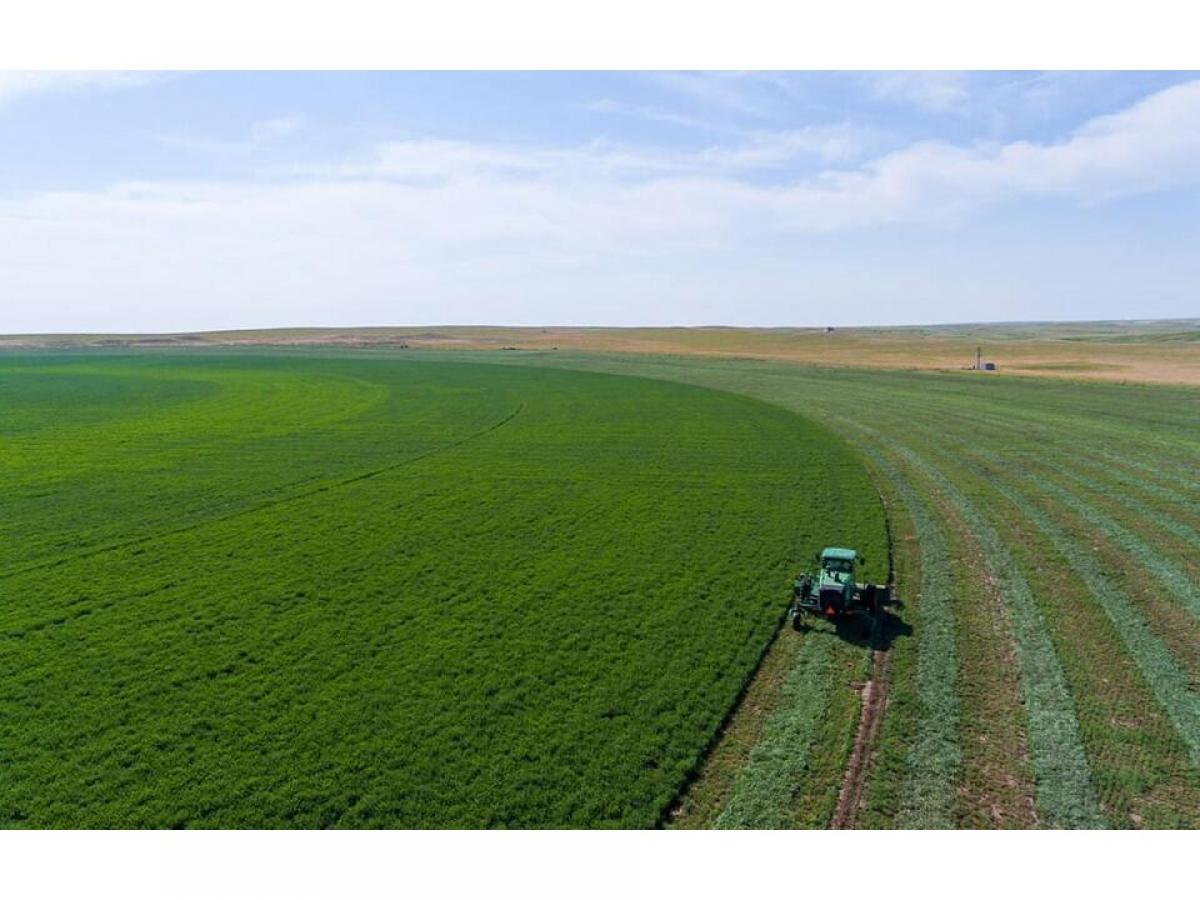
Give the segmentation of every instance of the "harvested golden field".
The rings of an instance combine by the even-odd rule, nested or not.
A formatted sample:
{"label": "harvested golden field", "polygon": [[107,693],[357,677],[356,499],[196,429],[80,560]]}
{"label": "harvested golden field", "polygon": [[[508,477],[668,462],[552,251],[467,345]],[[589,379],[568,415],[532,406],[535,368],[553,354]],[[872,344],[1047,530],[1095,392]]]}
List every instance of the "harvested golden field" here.
{"label": "harvested golden field", "polygon": [[1136,322],[996,324],[853,328],[781,328],[679,327],[649,328],[421,326],[411,327],[282,329],[150,335],[25,335],[0,337],[0,347],[41,348],[59,346],[129,347],[246,346],[262,345],[520,351],[581,351],[760,359],[820,366],[904,370],[962,370],[974,366],[978,347],[984,360],[996,363],[998,377],[1014,374],[1162,384],[1200,384],[1200,320],[1164,320]]}

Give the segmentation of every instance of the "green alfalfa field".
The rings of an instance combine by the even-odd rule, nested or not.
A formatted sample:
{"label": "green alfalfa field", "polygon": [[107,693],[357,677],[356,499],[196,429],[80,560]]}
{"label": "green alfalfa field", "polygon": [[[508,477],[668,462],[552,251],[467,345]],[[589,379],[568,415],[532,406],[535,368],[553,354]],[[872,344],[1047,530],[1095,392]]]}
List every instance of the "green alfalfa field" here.
{"label": "green alfalfa field", "polygon": [[[815,419],[841,435],[861,455],[884,499],[891,528],[896,592],[906,602],[890,625],[885,705],[869,748],[860,798],[852,810],[837,810],[858,827],[1120,828],[1200,826],[1200,391],[1196,388],[1002,376],[978,372],[898,372],[800,367],[766,360],[513,353],[512,363],[579,367],[694,383],[756,397]],[[776,643],[753,703],[743,705],[678,810],[681,825],[829,825],[837,796],[814,790],[810,776],[822,750],[845,762],[863,726],[858,713],[863,674],[826,689],[822,719],[809,708],[813,691],[795,687],[812,651],[809,640],[785,632]],[[774,800],[748,818],[739,795],[765,784]],[[780,795],[780,782],[792,782],[794,795]],[[840,714],[841,730],[827,728]]]}
{"label": "green alfalfa field", "polygon": [[12,827],[409,827],[656,826],[692,778],[778,629],[792,568],[831,537],[887,559],[882,510],[865,469],[843,440],[794,413],[742,395],[644,378],[448,361],[263,353],[90,353],[7,355],[0,359],[0,597],[0,823]]}
{"label": "green alfalfa field", "polygon": [[[259,349],[24,354],[0,356],[3,491],[0,763],[0,816],[6,825],[526,826],[826,827],[1197,827],[1200,816],[1200,392],[1193,388],[986,375],[822,368],[776,361],[582,352]],[[889,536],[898,607],[875,635],[779,630],[791,574],[823,543],[852,543],[870,557],[869,578],[886,577]]]}

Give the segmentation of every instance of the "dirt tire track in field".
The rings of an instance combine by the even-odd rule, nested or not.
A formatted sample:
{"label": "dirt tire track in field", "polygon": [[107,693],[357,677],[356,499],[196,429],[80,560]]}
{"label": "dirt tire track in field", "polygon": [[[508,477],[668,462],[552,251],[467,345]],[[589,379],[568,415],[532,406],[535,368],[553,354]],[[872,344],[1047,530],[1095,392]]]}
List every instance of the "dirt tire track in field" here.
{"label": "dirt tire track in field", "polygon": [[[891,651],[888,644],[887,649],[875,648],[872,652],[872,677],[862,686],[860,719],[851,755],[845,773],[830,827],[835,830],[852,829],[855,825],[873,759],[876,738],[887,706],[889,683],[888,677]],[[894,539],[890,513],[886,499],[880,490],[879,499],[883,509],[888,549],[887,583],[893,586],[895,578]],[[873,643],[887,640],[881,632],[886,613],[879,616],[872,630]]]}
{"label": "dirt tire track in field", "polygon": [[868,775],[876,737],[887,703],[889,681],[890,651],[875,649],[873,653],[873,666],[872,677],[862,688],[862,710],[852,753],[846,771],[830,827],[836,830],[853,828],[862,799]]}
{"label": "dirt tire track in field", "polygon": [[101,546],[76,554],[37,563],[20,568],[0,573],[0,581],[32,572],[52,569],[77,561],[110,552],[143,545],[198,529],[204,526],[227,521],[343,487],[408,466],[481,438],[505,426],[519,415],[526,407],[523,401],[504,418],[481,430],[467,435],[455,441],[432,449],[425,452],[376,469],[349,476],[302,491],[223,515],[205,519],[172,529]]}

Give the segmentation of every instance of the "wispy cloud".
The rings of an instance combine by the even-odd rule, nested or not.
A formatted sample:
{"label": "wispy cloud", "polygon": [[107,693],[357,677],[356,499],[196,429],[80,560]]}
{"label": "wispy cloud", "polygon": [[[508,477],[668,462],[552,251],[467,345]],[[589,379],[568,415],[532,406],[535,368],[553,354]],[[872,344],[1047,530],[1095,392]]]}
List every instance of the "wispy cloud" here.
{"label": "wispy cloud", "polygon": [[764,116],[769,110],[769,104],[765,102],[759,89],[761,83],[753,73],[727,72],[662,72],[653,76],[658,84],[685,96],[700,104],[752,116]]}
{"label": "wispy cloud", "polygon": [[873,73],[865,77],[869,93],[878,100],[915,107],[922,111],[940,113],[960,107],[969,97],[966,74],[960,72],[940,71],[889,72]]}
{"label": "wispy cloud", "polygon": [[666,278],[695,292],[707,291],[702,270],[721,258],[738,270],[761,243],[852,229],[952,223],[1022,197],[1056,197],[1072,203],[1102,203],[1116,197],[1200,183],[1200,80],[1161,91],[1115,114],[1095,118],[1059,141],[956,144],[924,141],[863,161],[861,137],[850,126],[763,133],[698,150],[657,150],[598,142],[576,147],[528,146],[428,139],[390,142],[347,162],[279,170],[265,182],[126,182],[103,191],[49,193],[0,205],[0,296],[36,298],[46,293],[150,303],[178,294],[202,305],[206,298],[285,298],[293,304],[326,302],[328,298],[407,297],[449,302],[455,298],[545,295],[567,288],[646,299]]}
{"label": "wispy cloud", "polygon": [[258,150],[292,138],[304,130],[307,124],[301,116],[280,116],[257,122],[243,136],[232,139],[221,139],[173,134],[156,135],[157,142],[165,147],[183,152],[216,156],[247,156]]}
{"label": "wispy cloud", "polygon": [[961,146],[940,142],[921,142],[885,156],[856,171],[828,171],[814,183],[798,185],[793,190],[800,208],[816,203],[829,214],[831,221],[848,224],[896,221],[918,221],[960,216],[978,208],[1021,196],[1050,195],[1092,202],[1200,181],[1200,80],[1162,90],[1120,112],[1092,119],[1063,141],[1048,143],[1022,141]]}
{"label": "wispy cloud", "polygon": [[724,135],[725,141],[698,152],[681,152],[674,154],[675,165],[685,168],[728,166],[736,168],[775,167],[807,156],[829,162],[849,159],[860,155],[874,138],[874,130],[847,122],[832,124],[811,125],[787,130],[752,129],[715,122],[701,117],[650,107],[629,105],[610,100],[602,100],[589,105],[593,111],[641,118]]}
{"label": "wispy cloud", "polygon": [[256,123],[252,130],[252,139],[259,143],[263,143],[292,137],[303,130],[306,124],[303,118],[298,116],[282,116],[269,119]]}
{"label": "wispy cloud", "polygon": [[787,171],[798,164],[843,162],[861,156],[873,137],[870,130],[844,123],[778,131],[737,131],[738,139],[719,142],[697,149],[670,149],[597,140],[572,148],[484,143],[424,138],[383,143],[359,160],[342,163],[292,167],[285,172],[289,175],[346,179],[375,178],[445,185],[463,179],[494,181],[521,180],[580,184],[593,183],[619,188],[621,182],[666,181],[685,178],[739,178],[749,173]]}
{"label": "wispy cloud", "polygon": [[621,116],[674,125],[685,128],[709,131],[729,131],[728,127],[711,121],[702,117],[672,110],[638,104],[627,103],[607,98],[588,103],[589,111],[604,114]]}
{"label": "wispy cloud", "polygon": [[575,148],[526,147],[425,139],[386,143],[360,162],[298,170],[295,174],[338,179],[391,179],[433,187],[459,184],[512,186],[533,182],[571,192],[589,186],[606,189],[618,206],[640,197],[677,194],[685,205],[716,207],[732,200],[742,213],[757,207],[763,220],[815,231],[900,222],[924,222],[954,219],[978,209],[1024,196],[1051,195],[1091,202],[1200,180],[1200,80],[1165,89],[1118,113],[1095,118],[1061,141],[1044,143],[1021,141],[961,145],[938,141],[921,141],[854,166],[829,166],[810,176],[773,180],[768,186],[742,177],[747,173],[783,167],[809,157],[831,164],[856,158],[865,146],[865,135],[851,126],[826,126],[782,132],[752,132],[746,139],[693,151],[657,150],[598,142]]}
{"label": "wispy cloud", "polygon": [[73,93],[95,90],[122,90],[144,86],[166,77],[159,74],[142,72],[82,71],[78,72],[0,72],[0,106],[39,96]]}
{"label": "wispy cloud", "polygon": [[829,125],[816,125],[784,131],[753,131],[747,133],[742,141],[735,145],[713,147],[695,154],[695,159],[721,167],[751,169],[783,167],[802,159],[811,158],[827,163],[844,162],[862,156],[874,137],[873,130],[847,123]]}

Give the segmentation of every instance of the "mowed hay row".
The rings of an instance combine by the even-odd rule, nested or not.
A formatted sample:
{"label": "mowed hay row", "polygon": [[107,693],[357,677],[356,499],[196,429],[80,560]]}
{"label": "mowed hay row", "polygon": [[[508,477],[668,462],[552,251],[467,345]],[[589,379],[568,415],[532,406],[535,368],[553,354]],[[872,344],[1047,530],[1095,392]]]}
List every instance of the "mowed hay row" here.
{"label": "mowed hay row", "polygon": [[1045,467],[1064,487],[1087,498],[1102,511],[1120,524],[1152,539],[1156,545],[1163,543],[1183,552],[1171,552],[1166,554],[1186,566],[1194,564],[1195,551],[1200,548],[1200,504],[1156,485],[1104,478],[1090,477],[1079,470],[1084,467],[1053,463]]}
{"label": "mowed hay row", "polygon": [[955,444],[961,454],[983,461],[989,468],[989,478],[1005,478],[1013,471],[1021,487],[1051,511],[1067,518],[1076,534],[1097,554],[1099,571],[1126,583],[1124,589],[1146,608],[1146,622],[1171,646],[1181,662],[1200,674],[1200,634],[1196,623],[1198,570],[1190,527],[1158,504],[1152,506],[1129,495],[1129,490],[1074,473],[1068,465],[1023,454],[1017,462],[976,445]]}
{"label": "mowed hay row", "polygon": [[[963,537],[969,535],[979,554],[979,566],[974,567],[986,580],[987,588],[999,601],[990,631],[962,640],[965,653],[987,652],[979,646],[986,641],[1001,648],[1010,641],[1024,715],[1024,729],[1035,778],[1037,801],[1041,818],[1053,827],[1097,827],[1102,821],[1072,701],[1063,673],[1028,582],[990,521],[944,469],[934,462],[927,447],[918,452],[908,445],[920,446],[913,437],[907,444],[892,443],[896,453],[907,467],[923,476],[929,489],[944,499],[943,515],[961,520]],[[881,439],[879,430],[860,426],[870,436]],[[972,617],[964,614],[959,621],[969,622]]]}
{"label": "mowed hay row", "polygon": [[[1179,683],[1169,673],[1177,671],[1161,643],[1147,642],[1144,623],[1131,613],[1114,583],[1098,583],[1102,570],[1090,568],[1087,553],[1045,514],[1007,482],[1008,474],[994,468],[973,468],[966,454],[958,479],[985,506],[1032,587],[1068,683],[1093,780],[1108,823],[1117,826],[1177,827],[1193,820],[1192,767],[1187,747],[1171,724],[1187,722],[1191,715],[1180,706]],[[1168,701],[1171,710],[1165,712],[1159,701]]]}
{"label": "mowed hay row", "polygon": [[[0,614],[0,752],[7,774],[0,787],[0,819],[7,825],[72,827],[217,826],[653,826],[694,773],[777,627],[794,567],[830,537],[885,555],[883,516],[865,470],[843,443],[791,413],[739,396],[642,379],[473,365],[288,356],[203,361],[156,354],[137,364],[157,376],[199,377],[233,400],[256,367],[303,393],[327,376],[339,386],[361,383],[367,399],[321,413],[314,428],[290,413],[274,424],[261,406],[252,431],[214,425],[215,401],[209,387],[151,403],[144,436],[125,404],[74,415],[70,391],[0,444],[26,459],[35,441],[65,448],[2,489],[20,503],[27,533],[38,534],[36,492],[57,545],[17,548],[0,584],[7,602]],[[70,472],[71,440],[97,442],[106,469]],[[55,364],[4,361],[0,378],[19,385],[25,368],[53,382]],[[203,474],[203,497],[186,497],[188,479]],[[93,360],[86,377],[106,381],[103,362]],[[127,497],[111,509],[106,500],[118,487]],[[122,380],[137,366],[115,359]],[[204,411],[187,431],[192,402]],[[81,545],[64,540],[75,521]]]}
{"label": "mowed hay row", "polygon": [[[1088,458],[1090,442],[1086,438],[1056,447],[1042,438],[1026,445],[1021,436],[1013,437],[993,423],[981,426],[969,439],[942,434],[940,439],[952,443],[965,453],[984,454],[997,466],[1015,469],[1036,480],[1036,492],[1050,496],[1053,502],[1091,522],[1097,531],[1129,557],[1132,571],[1142,571],[1161,584],[1165,595],[1196,615],[1200,566],[1195,559],[1200,540],[1193,514],[1187,510],[1189,501],[1160,487],[1130,484],[1128,477],[1115,482],[1111,465],[1102,468]],[[1094,474],[1080,474],[1081,468]]]}
{"label": "mowed hay row", "polygon": [[[1194,774],[1187,761],[1196,697],[1187,689],[1187,679],[1160,641],[1143,639],[1144,619],[1117,613],[1120,585],[1108,582],[1101,594],[1095,585],[1109,567],[1076,549],[1059,555],[1041,545],[1036,537],[1018,525],[1007,542],[1027,563],[1030,583],[1045,585],[1037,592],[1040,601],[1056,604],[1067,625],[1054,631],[1060,654],[1075,653],[1074,664],[1063,658],[1066,669],[1088,683],[1073,686],[1072,694],[1080,708],[1082,725],[1098,784],[1115,809],[1109,819],[1116,824],[1178,825],[1194,820]],[[1019,467],[1006,466],[1000,455],[979,448],[996,442],[947,441],[944,435],[938,438],[947,465],[967,459],[987,460],[987,469],[978,471],[985,484],[1010,497],[1005,481],[1015,477],[1054,512],[1070,516],[1071,503],[1055,505],[1063,490],[1032,458]],[[1139,667],[1152,681],[1170,719],[1181,731],[1179,737],[1173,735],[1153,696],[1143,687],[1130,688],[1140,678],[1119,646],[1124,638]],[[1194,631],[1186,622],[1182,631],[1173,631],[1160,614],[1150,620],[1171,639],[1194,647]],[[980,506],[994,510],[997,524],[1011,524],[1014,515],[1005,503],[984,493]],[[1086,585],[1113,616],[1119,631],[1109,635],[1107,645],[1100,638],[1114,629],[1111,623],[1095,620],[1094,601],[1087,597]],[[1145,584],[1145,575],[1124,563],[1134,584]],[[1058,577],[1055,572],[1070,567],[1078,579]],[[1033,516],[1026,501],[1019,508]],[[1044,529],[1047,521],[1042,515],[1037,524]],[[1088,542],[1103,541],[1103,536],[1093,536]],[[1081,565],[1077,556],[1086,555],[1087,562]],[[1048,609],[1048,621],[1058,621]]]}
{"label": "mowed hay row", "polygon": [[1160,583],[1167,595],[1173,598],[1200,622],[1200,567],[1195,560],[1200,546],[1200,533],[1188,523],[1188,513],[1173,508],[1161,498],[1150,500],[1141,499],[1121,485],[1078,474],[1079,462],[1057,462],[1057,456],[1047,451],[1039,454],[1030,451],[1002,454],[983,449],[987,442],[955,442],[962,452],[984,457],[1000,470],[1011,467],[1035,482],[1037,492],[1048,496],[1055,504],[1085,520],[1140,568]]}
{"label": "mowed hay row", "polygon": [[1047,472],[1044,467],[1029,465],[1021,477],[1027,489],[1033,489],[1052,514],[1058,514],[1095,556],[1096,572],[1121,585],[1122,592],[1140,607],[1148,626],[1170,647],[1179,662],[1191,672],[1193,680],[1200,684],[1200,627],[1197,623],[1196,591],[1200,574],[1194,557],[1199,547],[1179,536],[1188,526],[1092,481],[1069,478],[1056,467]]}
{"label": "mowed hay row", "polygon": [[829,826],[853,747],[854,731],[861,712],[861,686],[868,673],[870,656],[862,647],[846,644],[832,629],[814,628],[801,635],[785,624],[700,770],[664,823],[672,827],[738,829],[765,828],[819,828]]}
{"label": "mowed hay row", "polygon": [[[1043,569],[1048,558],[1068,566],[1077,579],[1065,580],[1044,594],[1046,601],[1062,603],[1064,624],[1058,631],[1060,642],[1077,644],[1069,670],[1082,684],[1075,690],[1085,717],[1084,727],[1103,795],[1113,803],[1113,791],[1104,787],[1109,780],[1121,795],[1119,812],[1129,816],[1125,824],[1160,826],[1195,824],[1200,802],[1196,772],[1200,762],[1200,699],[1191,688],[1189,676],[1135,605],[1121,579],[1108,574],[1109,566],[1088,548],[1087,538],[1078,536],[1078,525],[1061,516],[1061,510],[1046,509],[1003,481],[995,487],[1012,505],[1015,521],[1025,518],[1044,537],[1041,541],[1017,524],[1023,554]],[[1127,657],[1115,648],[1123,644]],[[1108,621],[1098,621],[1098,612]]]}
{"label": "mowed hay row", "polygon": [[916,634],[915,647],[907,635],[896,634],[890,644],[892,657],[888,707],[868,789],[868,811],[861,824],[892,825],[908,828],[946,828],[954,825],[955,797],[962,771],[961,710],[958,688],[958,659],[953,603],[953,570],[945,532],[916,487],[884,453],[865,442],[859,448],[871,458],[890,503],[896,570],[894,588],[902,606],[903,624]]}
{"label": "mowed hay row", "polygon": [[[0,814],[7,824],[656,825],[678,804],[679,825],[827,826],[855,736],[867,651],[828,632],[780,635],[764,658],[797,566],[823,544],[849,543],[871,556],[867,579],[883,580],[887,559],[880,506],[865,460],[891,514],[902,608],[894,610],[889,699],[869,760],[859,826],[1195,827],[1200,804],[1195,536],[1199,528],[1200,391],[956,374],[811,369],[745,360],[455,353],[351,358],[351,354],[151,354],[134,357],[31,356],[0,359],[0,398],[33,398],[0,426],[0,452],[10,461],[0,572],[2,655],[0,749],[13,778],[0,787]],[[756,398],[788,412],[720,393],[673,387],[672,380]],[[547,368],[573,368],[642,376],[623,380]],[[828,683],[800,689],[798,672],[822,673]]]}
{"label": "mowed hay row", "polygon": [[[1109,582],[1100,595],[1140,667],[1153,681],[1162,705],[1180,734],[1172,735],[1157,704],[1144,688],[1127,695],[1122,713],[1120,695],[1131,675],[1115,676],[1111,664],[1127,670],[1131,662],[1111,646],[1094,646],[1081,653],[1075,672],[1093,676],[1103,673],[1102,679],[1072,690],[1083,715],[1090,706],[1100,709],[1084,727],[1099,783],[1110,799],[1117,797],[1122,810],[1115,813],[1115,824],[1181,825],[1193,822],[1196,798],[1195,757],[1189,767],[1186,745],[1190,743],[1196,696],[1161,642],[1142,634],[1145,625],[1139,617],[1115,614],[1121,587]],[[1094,596],[1096,579],[1111,570],[1143,592],[1147,583],[1160,579],[1181,589],[1185,603],[1194,583],[1168,560],[1171,540],[1155,533],[1151,523],[1139,522],[1142,538],[1106,519],[1100,520],[1105,532],[1120,539],[1128,554],[1116,564],[1090,559],[1073,567],[1078,580],[1063,579],[1056,574],[1067,562],[1053,553],[1031,556],[1037,543],[1019,529],[1008,542],[1029,560],[1030,577],[1048,582],[1042,596],[1062,601],[1064,615],[1074,619],[1058,636],[1084,642],[1105,632],[1104,624],[1088,620],[1088,609],[1078,606],[1083,582],[1090,581]],[[1026,453],[1018,464],[1007,454],[980,449],[1004,447],[1003,441],[991,435],[948,439],[944,432],[937,437],[946,459],[970,457],[988,459],[985,482],[1002,490],[1005,479],[1013,475],[1054,514],[1078,519],[1081,512],[1094,523],[1099,517],[1090,503],[1119,507],[1119,499],[1108,503],[1098,491],[1086,503],[1063,487],[1046,467],[1050,452]],[[1194,624],[1174,621],[1173,610],[1162,605],[1171,592],[1163,586],[1150,593],[1158,608],[1150,618],[1155,630],[1165,635],[1182,662],[1189,662],[1187,647],[1195,647]],[[1095,547],[1105,543],[1104,534],[1092,534],[1086,540]]]}
{"label": "mowed hay row", "polygon": [[[1037,825],[1036,782],[1022,688],[1021,669],[1011,620],[983,550],[962,513],[944,493],[940,477],[932,476],[929,468],[913,468],[910,476],[930,505],[932,516],[946,534],[946,553],[953,573],[948,585],[946,627],[952,627],[957,666],[952,675],[957,698],[961,753],[961,779],[956,786],[953,821],[966,827],[1025,828]],[[911,805],[902,819],[922,811],[915,781],[909,788]],[[899,454],[909,467],[914,456]]]}
{"label": "mowed hay row", "polygon": [[[972,670],[1004,647],[1003,619],[987,625],[989,603],[1018,601],[1027,624],[1026,635],[1060,671],[1056,695],[1078,772],[1104,816],[1037,816],[1042,825],[1178,826],[1191,824],[1200,794],[1193,730],[1198,663],[1195,621],[1190,612],[1197,582],[1193,539],[1199,482],[1193,460],[1200,441],[1200,391],[952,375],[802,369],[750,361],[592,360],[583,364],[695,382],[750,394],[826,421],[867,453],[888,455],[897,471],[882,478],[909,482],[946,534],[953,572],[964,762],[961,791],[963,824],[997,824],[1004,804],[988,806],[1000,786],[979,790],[989,770],[1019,784],[1024,691],[1003,700],[1016,660]],[[993,758],[997,768],[980,767],[981,753],[1002,739],[1011,744]],[[988,733],[1015,711],[1018,728],[1006,739]],[[912,724],[884,722],[882,733],[912,734]],[[926,609],[911,612],[919,645]],[[898,444],[920,450],[916,461],[896,456]],[[886,798],[893,764],[877,772]],[[911,707],[900,703],[900,716],[911,719]],[[1052,735],[1060,731],[1052,721],[1041,728]],[[1001,704],[982,716],[982,703]],[[1010,815],[1009,824],[1034,824]]]}
{"label": "mowed hay row", "polygon": [[[956,544],[954,566],[970,570],[963,576],[966,586],[956,599],[963,622],[957,627],[970,628],[965,642],[972,648],[958,677],[965,707],[963,731],[970,729],[971,754],[966,782],[974,787],[955,786],[963,801],[955,819],[963,824],[1020,826],[1033,824],[1032,777],[1028,772],[1019,688],[1014,680],[1007,694],[1001,689],[1015,673],[1004,638],[1004,622],[995,618],[995,605],[986,605],[976,593],[970,575],[981,563]],[[797,384],[776,372],[760,386],[751,376],[727,382],[711,379],[715,370],[705,370],[697,380],[726,387],[732,386],[802,411],[844,409],[852,406],[857,411],[884,409],[888,405],[883,397],[877,403],[867,402],[868,391],[856,391],[842,398],[828,379],[814,378],[807,371],[796,374]],[[953,747],[953,715],[933,726],[942,737],[937,740],[938,745]],[[939,507],[934,516],[953,521],[953,509]],[[879,448],[890,446],[888,438],[872,439]],[[949,530],[960,535],[965,529],[960,525],[951,525]],[[941,685],[929,688],[931,693],[944,693]],[[929,662],[934,671],[945,661]],[[922,482],[922,491],[932,488]],[[944,708],[935,715],[946,715]],[[899,614],[908,619],[907,610]],[[672,374],[679,374],[674,364]]]}
{"label": "mowed hay row", "polygon": [[699,829],[712,827],[726,806],[735,782],[762,738],[768,720],[785,701],[782,689],[794,667],[802,637],[790,628],[780,628],[752,679],[748,682],[745,693],[718,734],[704,761],[674,807],[668,811],[664,824],[674,828]]}
{"label": "mowed hay row", "polygon": [[815,639],[800,641],[798,650],[790,660],[789,671],[780,688],[780,701],[766,721],[763,730],[744,765],[734,778],[730,792],[713,824],[717,828],[784,828],[793,824],[789,811],[793,795],[809,774],[821,718],[835,684],[835,662],[832,642]]}
{"label": "mowed hay row", "polygon": [[[1113,629],[1109,622],[1096,621],[1088,606],[1081,606],[1084,584],[1052,574],[1067,567],[1067,561],[1044,549],[1027,531],[1009,531],[1005,542],[1024,560],[1029,583],[1039,586],[1038,600],[1058,602],[1058,614],[1044,607],[1048,622],[1056,626],[1065,617],[1065,627],[1051,629],[1065,669],[1072,674],[1072,696],[1079,709],[1081,725],[1097,784],[1106,801],[1109,822],[1128,825],[1177,826],[1194,822],[1195,778],[1185,750],[1154,703],[1154,697],[1140,684],[1130,686],[1139,680],[1115,635],[1107,634],[1108,643],[1100,639]],[[1000,486],[1009,473],[992,455],[939,434],[942,474],[960,484],[972,482],[957,463],[970,456],[985,457],[993,462],[982,482],[976,482],[973,489],[980,497],[979,508],[987,508],[998,526],[1011,522],[1012,514],[985,491],[980,495],[981,485]],[[1191,699],[1180,692],[1177,677],[1174,681],[1172,720],[1189,728]],[[1026,483],[1046,487],[1045,479],[1028,475]],[[1136,632],[1128,636],[1132,646],[1140,647]],[[1120,625],[1129,629],[1135,624],[1125,619]],[[1158,654],[1159,676],[1165,660]]]}

